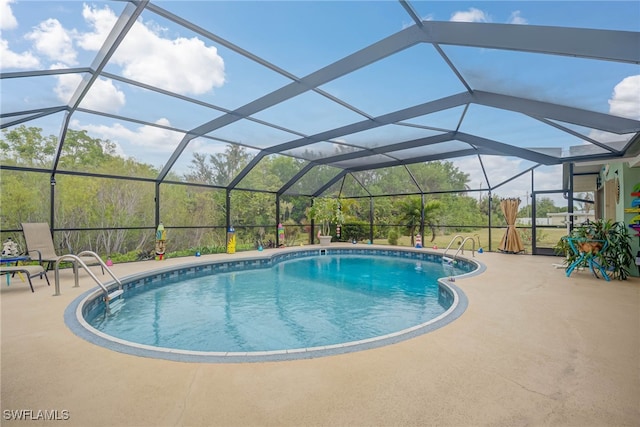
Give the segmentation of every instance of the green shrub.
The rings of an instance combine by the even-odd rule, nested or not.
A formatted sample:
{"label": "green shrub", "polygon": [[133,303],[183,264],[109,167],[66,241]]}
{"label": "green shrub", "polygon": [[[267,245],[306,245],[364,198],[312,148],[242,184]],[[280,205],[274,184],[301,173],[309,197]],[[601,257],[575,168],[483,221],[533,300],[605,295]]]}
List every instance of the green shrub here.
{"label": "green shrub", "polygon": [[365,221],[360,221],[358,222],[352,222],[347,224],[343,224],[341,230],[341,236],[340,240],[345,241],[350,241],[355,238],[358,241],[368,239],[369,233],[369,223]]}
{"label": "green shrub", "polygon": [[398,243],[398,234],[397,230],[393,229],[391,229],[388,233],[388,241],[390,245],[397,245]]}

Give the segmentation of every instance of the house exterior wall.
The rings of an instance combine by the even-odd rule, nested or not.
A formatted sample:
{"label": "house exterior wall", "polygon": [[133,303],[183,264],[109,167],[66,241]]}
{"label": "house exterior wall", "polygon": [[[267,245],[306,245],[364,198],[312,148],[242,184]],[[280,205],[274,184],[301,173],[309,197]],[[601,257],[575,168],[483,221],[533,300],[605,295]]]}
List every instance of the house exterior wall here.
{"label": "house exterior wall", "polygon": [[[631,195],[635,186],[640,184],[640,167],[631,168],[626,162],[610,163],[607,171],[601,170],[600,175],[602,182],[613,180],[617,177],[620,185],[619,199],[615,192],[605,192],[605,197],[615,198],[612,200],[605,200],[604,204],[615,204],[615,217],[610,219],[617,221],[622,221],[628,229],[629,235],[632,236],[631,243],[632,251],[634,255],[638,254],[640,250],[640,237],[636,236],[637,232],[627,226],[632,223],[632,219],[640,213],[625,212],[625,209],[631,208],[634,199],[640,198]],[[630,274],[634,276],[639,276],[638,267],[634,265],[630,266]]]}

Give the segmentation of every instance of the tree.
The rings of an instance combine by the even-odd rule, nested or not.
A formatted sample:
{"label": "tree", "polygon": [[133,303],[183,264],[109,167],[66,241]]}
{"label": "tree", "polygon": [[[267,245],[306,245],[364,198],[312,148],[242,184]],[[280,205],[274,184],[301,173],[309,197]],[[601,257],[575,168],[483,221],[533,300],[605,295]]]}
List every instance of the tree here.
{"label": "tree", "polygon": [[208,164],[207,159],[207,155],[195,152],[194,151],[190,168],[191,172],[184,175],[188,181],[196,183],[211,184],[215,184],[214,173],[213,168]]}
{"label": "tree", "polygon": [[424,192],[428,192],[437,191],[464,190],[468,189],[469,175],[461,171],[450,161],[432,161],[434,162],[420,163],[407,166]]}
{"label": "tree", "polygon": [[214,184],[227,186],[235,177],[248,163],[250,156],[246,149],[241,146],[233,144],[228,144],[224,152],[210,156],[210,162],[213,168]]}
{"label": "tree", "polygon": [[430,200],[424,204],[424,223],[422,219],[422,201],[420,196],[411,196],[404,199],[400,206],[400,219],[407,228],[411,239],[411,246],[414,246],[415,228],[422,229],[425,224],[429,227],[432,232],[432,242],[435,238],[436,225],[438,221],[438,213],[441,206],[441,202],[437,200]]}
{"label": "tree", "polygon": [[34,167],[47,167],[51,165],[57,144],[57,140],[55,136],[43,137],[41,128],[33,127],[28,127],[21,125],[16,128],[10,130],[4,129],[2,131],[4,140],[0,141],[0,157],[3,163],[7,163],[21,166]]}
{"label": "tree", "polygon": [[86,130],[77,131],[68,128],[62,149],[59,165],[60,169],[73,170],[84,170],[94,172],[97,170],[103,170],[110,160],[116,157],[115,146],[112,142],[90,137]]}
{"label": "tree", "polygon": [[250,156],[244,147],[234,144],[228,144],[223,152],[208,156],[208,163],[206,154],[194,153],[191,161],[190,172],[184,175],[188,181],[213,185],[225,186],[229,184],[235,177],[248,163]]}
{"label": "tree", "polygon": [[483,217],[486,218],[487,223],[490,215],[492,219],[492,226],[506,226],[506,221],[502,212],[500,204],[501,198],[498,194],[492,194],[490,199],[489,196],[482,197],[479,203],[479,209]]}
{"label": "tree", "polygon": [[341,200],[336,198],[327,197],[315,198],[313,204],[307,211],[309,219],[311,219],[320,222],[321,226],[321,236],[330,236],[330,228],[331,224],[340,224],[344,223],[344,215],[341,209]]}
{"label": "tree", "polygon": [[536,216],[538,218],[542,218],[546,217],[548,213],[552,213],[563,212],[567,210],[566,207],[561,208],[556,206],[554,202],[551,198],[543,197],[535,200]]}
{"label": "tree", "polygon": [[411,241],[411,246],[414,246],[414,233],[415,229],[420,227],[422,223],[422,202],[420,197],[412,196],[404,199],[400,206],[400,221],[408,228]]}

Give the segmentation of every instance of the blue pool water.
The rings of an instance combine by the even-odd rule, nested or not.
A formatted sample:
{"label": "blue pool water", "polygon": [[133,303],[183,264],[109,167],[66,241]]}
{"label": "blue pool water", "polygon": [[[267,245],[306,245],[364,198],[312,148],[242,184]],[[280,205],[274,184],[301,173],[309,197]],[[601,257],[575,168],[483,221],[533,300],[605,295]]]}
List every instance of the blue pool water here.
{"label": "blue pool water", "polygon": [[254,352],[312,348],[364,340],[391,334],[422,324],[443,314],[452,305],[452,294],[443,290],[437,282],[438,278],[465,273],[452,267],[436,262],[379,256],[343,255],[327,255],[282,261],[268,268],[211,274],[200,277],[167,279],[129,290],[125,294],[124,303],[112,313],[105,312],[104,305],[97,305],[84,316],[91,326],[101,332],[126,341],[157,347],[206,352]]}

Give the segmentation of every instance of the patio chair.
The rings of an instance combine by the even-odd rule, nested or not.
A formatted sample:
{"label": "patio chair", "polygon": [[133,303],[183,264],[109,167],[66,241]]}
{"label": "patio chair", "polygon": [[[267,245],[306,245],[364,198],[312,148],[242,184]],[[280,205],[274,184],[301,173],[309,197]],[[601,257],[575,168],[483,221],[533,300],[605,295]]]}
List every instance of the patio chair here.
{"label": "patio chair", "polygon": [[[21,224],[25,240],[27,252],[30,258],[35,261],[37,260],[41,266],[45,267],[45,271],[49,271],[54,264],[65,255],[57,255],[48,223],[23,223]],[[102,272],[104,275],[104,269],[97,259],[89,256],[88,257],[80,256],[80,260],[87,265],[101,265]]]}
{"label": "patio chair", "polygon": [[47,280],[47,285],[51,286],[45,270],[41,265],[18,265],[14,266],[0,266],[0,274],[7,274],[7,286],[10,282],[10,276],[16,273],[24,273],[26,276],[30,287],[32,292],[34,292],[33,284],[31,279],[36,276],[43,277]]}

